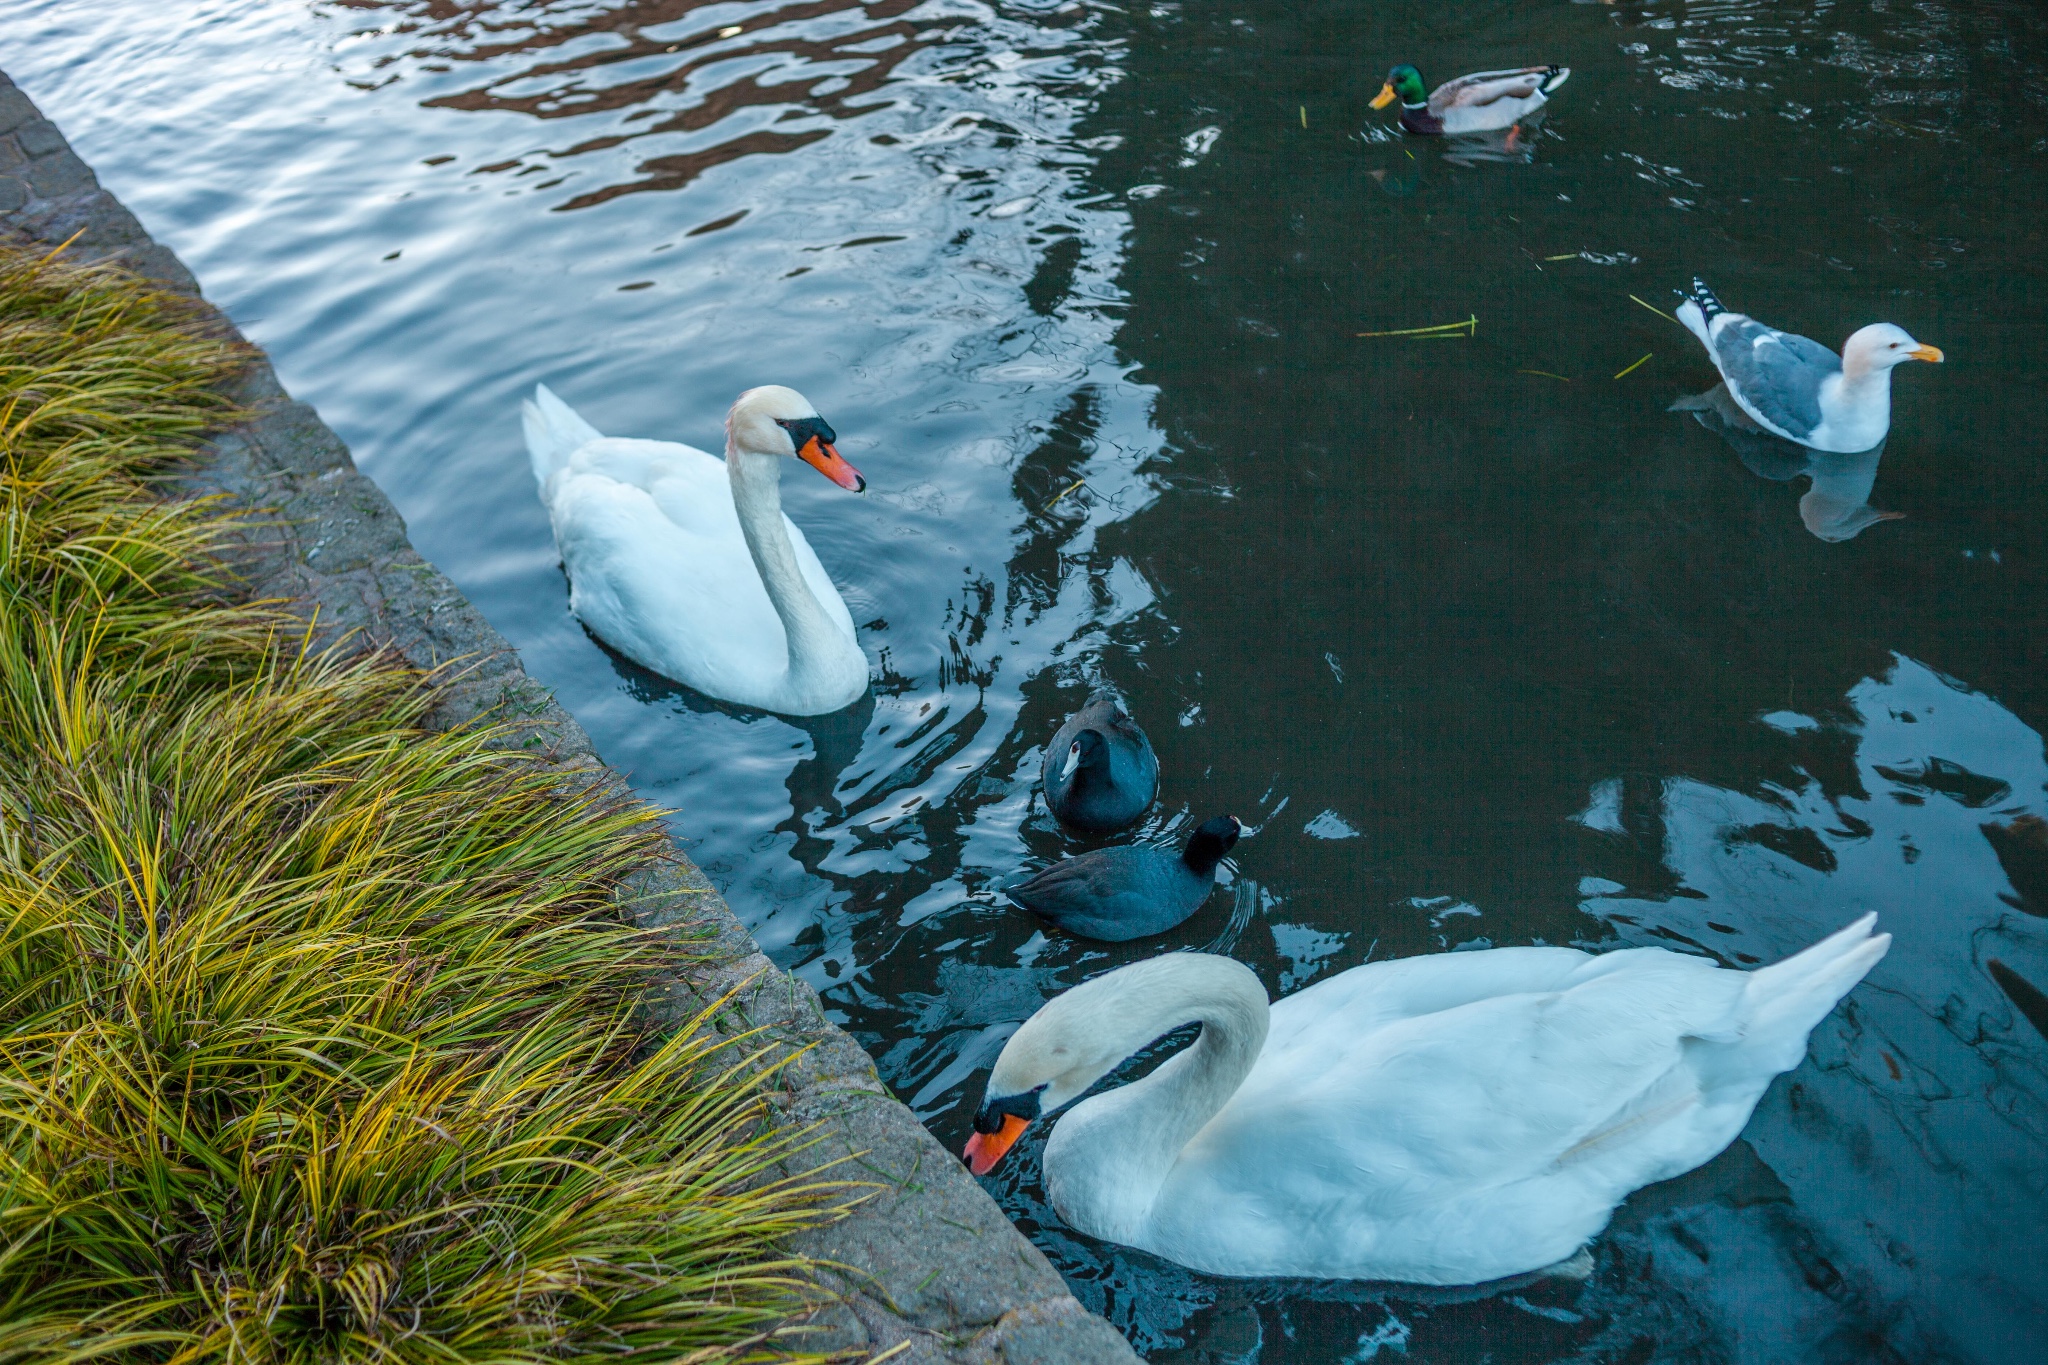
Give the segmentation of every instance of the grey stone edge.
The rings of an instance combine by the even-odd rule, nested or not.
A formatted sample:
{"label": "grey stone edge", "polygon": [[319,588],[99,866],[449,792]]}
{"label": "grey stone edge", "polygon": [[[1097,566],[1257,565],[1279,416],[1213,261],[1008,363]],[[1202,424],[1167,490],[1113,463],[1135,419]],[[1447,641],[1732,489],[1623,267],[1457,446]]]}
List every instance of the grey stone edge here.
{"label": "grey stone edge", "polygon": [[[1077,1303],[1048,1261],[884,1084],[863,1049],[826,1019],[815,992],[770,963],[709,881],[679,848],[630,878],[620,896],[623,911],[641,925],[671,928],[693,944],[692,967],[671,980],[662,1012],[682,1021],[731,991],[736,993],[720,1028],[756,1026],[804,1054],[782,1073],[776,1103],[796,1123],[817,1126],[818,1144],[791,1164],[795,1170],[842,1158],[836,1174],[872,1183],[866,1199],[841,1221],[801,1234],[794,1249],[836,1267],[818,1276],[828,1298],[791,1347],[895,1365],[1094,1365],[1137,1360],[1120,1333]],[[181,485],[192,496],[219,494],[265,518],[262,534],[245,543],[237,563],[256,597],[286,599],[319,622],[325,634],[395,651],[414,666],[456,678],[434,721],[451,726],[482,716],[518,722],[509,743],[617,800],[634,800],[624,779],[603,765],[581,727],[524,671],[513,649],[445,576],[413,550],[398,512],[311,407],[291,399],[260,355],[232,394],[259,416],[216,437]],[[79,260],[114,260],[178,292],[199,296],[193,275],[110,194],[25,94],[0,72],[0,224],[12,237],[56,244],[78,235],[66,255]]]}

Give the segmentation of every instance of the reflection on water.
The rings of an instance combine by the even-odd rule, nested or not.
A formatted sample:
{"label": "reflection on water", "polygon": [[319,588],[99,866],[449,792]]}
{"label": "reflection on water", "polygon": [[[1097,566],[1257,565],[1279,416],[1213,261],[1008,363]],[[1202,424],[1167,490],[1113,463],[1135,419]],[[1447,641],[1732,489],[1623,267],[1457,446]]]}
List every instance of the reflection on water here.
{"label": "reflection on water", "polygon": [[1543,112],[1539,111],[1515,127],[1508,129],[1443,136],[1443,160],[1450,165],[1474,166],[1486,163],[1525,165],[1533,163],[1542,138]]}
{"label": "reflection on water", "polygon": [[[1958,1286],[2039,1260],[2039,1161],[2022,1155],[2048,1137],[2048,1061],[2027,1014],[2048,976],[2048,922],[2015,905],[2009,865],[2035,865],[2048,771],[2039,734],[1991,699],[1903,657],[1882,675],[1859,682],[1825,718],[1784,711],[1764,716],[1791,761],[1791,778],[1741,792],[1682,777],[1628,792],[1599,791],[1585,819],[1618,844],[1656,838],[1679,891],[1641,900],[1618,876],[1598,886],[1585,906],[1633,945],[1684,943],[1726,962],[1770,961],[1795,948],[1809,927],[1873,909],[1895,936],[1892,953],[1813,1044],[1811,1065],[1771,1091],[1745,1136],[1761,1158],[1798,1192],[1801,1211],[1841,1241],[1811,1248],[1842,1276],[1839,1293],[1872,1304],[1906,1298],[1915,1279],[1935,1278]],[[2029,1327],[1980,1300],[1975,1340],[1987,1359],[2024,1359]],[[1824,1161],[1846,1161],[1850,1179],[1814,1182],[1809,1175]]]}
{"label": "reflection on water", "polygon": [[[1236,954],[1277,994],[1367,960],[1484,944],[1665,942],[1749,966],[1873,908],[1899,941],[1728,1155],[1631,1201],[1599,1246],[1595,1274],[1428,1296],[1396,1287],[1220,1282],[1067,1233],[1042,1205],[1034,1134],[991,1186],[1089,1301],[1158,1360],[1281,1361],[2007,1361],[2048,1355],[2048,1315],[2026,1236],[2048,1222],[2048,968],[2041,728],[2048,706],[2041,385],[2043,238],[2048,21],[2036,7],[1976,0],[1635,0],[1620,4],[1022,0],[260,0],[6,0],[10,69],[342,433],[441,563],[676,827],[773,955],[811,981],[939,1137],[956,1147],[1001,1042],[1046,996],[1157,948],[1046,936],[994,888],[1078,848],[1035,794],[1039,746],[1096,685],[1114,686],[1160,752],[1161,802],[1134,840],[1178,842],[1198,811],[1234,810],[1248,825],[1221,889],[1168,942]],[[872,496],[791,478],[783,496],[852,608],[876,680],[870,704],[803,724],[706,702],[611,656],[576,625],[518,436],[517,402],[544,380],[605,431],[709,444],[742,387],[788,382],[828,411]],[[1877,465],[1736,449],[1665,410],[1714,380],[1693,339],[1637,304],[1699,273],[1835,336],[1881,313],[1923,335],[1969,336],[1969,354],[1899,392],[1881,500],[1913,515],[1867,536]],[[1389,133],[1365,104],[1392,60],[1471,70],[1569,63],[1573,80],[1514,160],[1476,164],[1454,144]],[[1357,337],[1471,316],[1477,333],[1451,342]],[[1777,483],[1805,472],[1801,529]]]}
{"label": "reflection on water", "polygon": [[1886,443],[1856,454],[1816,451],[1765,431],[1735,404],[1724,383],[1705,393],[1677,400],[1671,409],[1691,412],[1701,425],[1721,436],[1754,475],[1776,482],[1786,482],[1805,474],[1811,481],[1807,492],[1799,499],[1798,513],[1805,529],[1824,542],[1835,543],[1851,539],[1876,522],[1903,519],[1904,512],[1878,510],[1868,505]]}
{"label": "reflection on water", "polygon": [[[424,108],[517,114],[574,128],[567,145],[547,146],[475,169],[514,180],[539,173],[530,193],[589,177],[578,158],[623,147],[632,158],[629,178],[570,189],[549,206],[559,210],[587,208],[628,193],[683,190],[712,168],[752,155],[786,153],[832,135],[831,123],[890,108],[899,93],[884,89],[901,78],[946,81],[988,76],[970,60],[905,72],[906,60],[990,13],[984,6],[910,0],[809,0],[805,3],[736,4],[725,0],[658,0],[592,5],[579,0],[519,5],[421,0],[331,0],[335,8],[383,21],[352,36],[373,46],[351,60],[360,87],[376,88],[410,74],[445,71],[464,86],[419,101]],[[968,130],[957,123],[926,132],[925,145],[957,140]],[[692,229],[696,235],[730,226],[750,210]],[[1079,5],[1061,3],[1056,9],[1071,24],[1084,13]],[[900,143],[900,135],[881,130],[870,134],[881,146]],[[611,156],[595,176],[608,179],[621,159]]]}

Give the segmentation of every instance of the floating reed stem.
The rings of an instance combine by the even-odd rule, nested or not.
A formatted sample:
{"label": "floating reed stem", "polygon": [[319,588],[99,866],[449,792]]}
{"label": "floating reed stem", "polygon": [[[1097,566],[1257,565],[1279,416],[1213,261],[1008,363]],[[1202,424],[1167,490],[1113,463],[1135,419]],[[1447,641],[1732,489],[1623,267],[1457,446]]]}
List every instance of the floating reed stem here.
{"label": "floating reed stem", "polygon": [[1630,293],[1628,297],[1641,306],[1664,318],[1668,321],[1676,322],[1677,320],[1672,315]]}
{"label": "floating reed stem", "polygon": [[1429,338],[1471,337],[1476,336],[1476,313],[1464,321],[1413,328],[1360,332],[1354,335],[1359,338],[1379,338],[1402,337]]}

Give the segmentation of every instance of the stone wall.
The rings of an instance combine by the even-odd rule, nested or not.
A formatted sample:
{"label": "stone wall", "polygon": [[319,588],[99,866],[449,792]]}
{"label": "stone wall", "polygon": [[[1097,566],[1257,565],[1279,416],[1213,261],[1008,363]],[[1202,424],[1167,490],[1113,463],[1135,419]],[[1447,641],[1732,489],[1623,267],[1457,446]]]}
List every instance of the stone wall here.
{"label": "stone wall", "polygon": [[[825,1018],[815,993],[770,963],[710,883],[679,849],[632,879],[623,902],[635,920],[701,939],[701,965],[674,980],[666,1007],[681,1019],[735,989],[734,1022],[769,1027],[780,1040],[809,1050],[788,1071],[780,1099],[792,1121],[822,1125],[813,1161],[856,1155],[841,1171],[876,1185],[849,1217],[802,1237],[798,1250],[838,1267],[821,1278],[836,1300],[815,1318],[818,1335],[803,1346],[902,1365],[943,1362],[1031,1365],[1109,1365],[1138,1359],[1111,1326],[1082,1309],[1043,1256],[884,1085],[862,1049]],[[436,718],[456,725],[485,714],[519,722],[511,740],[568,774],[629,796],[624,780],[603,766],[583,731],[523,669],[514,651],[444,575],[414,552],[399,513],[312,409],[287,395],[261,359],[238,383],[235,396],[260,416],[216,439],[185,482],[191,494],[225,493],[241,506],[272,514],[239,562],[256,596],[286,598],[315,618],[329,639],[340,633],[394,650],[417,667],[460,676]],[[55,246],[78,234],[68,253],[80,260],[114,259],[180,292],[199,295],[197,281],[97,180],[25,94],[0,73],[0,230]]]}

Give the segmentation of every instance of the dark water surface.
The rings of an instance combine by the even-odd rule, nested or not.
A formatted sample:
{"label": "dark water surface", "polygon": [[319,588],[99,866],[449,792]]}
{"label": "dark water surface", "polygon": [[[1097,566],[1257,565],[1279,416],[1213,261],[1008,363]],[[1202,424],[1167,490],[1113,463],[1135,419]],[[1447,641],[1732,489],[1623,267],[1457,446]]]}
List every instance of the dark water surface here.
{"label": "dark water surface", "polygon": [[[1634,1199],[1600,1243],[1591,1279],[1460,1291],[1215,1281],[1065,1232],[1042,1205],[1035,1138],[993,1183],[1081,1295],[1159,1362],[2048,1360],[2048,813],[2043,328],[2048,189],[2048,25],[2037,5],[1964,0],[1671,3],[981,3],[977,0],[589,0],[573,3],[0,0],[0,60],[338,429],[444,567],[678,828],[771,953],[812,982],[942,1139],[957,1144],[1001,1040],[1049,993],[1166,946],[1234,951],[1278,994],[1370,958],[1524,942],[1682,946],[1739,966],[1773,959],[1874,908],[1897,941],[1724,1158]],[[575,624],[517,432],[516,400],[544,379],[607,432],[717,443],[723,407],[747,384],[792,383],[818,403],[875,489],[861,501],[793,469],[784,494],[862,624],[877,686],[853,712],[800,724],[711,704],[619,661]],[[1167,941],[1101,949],[1043,936],[992,888],[1069,847],[1034,797],[1037,746],[1097,681],[1121,688],[1163,759],[1159,839],[1226,810],[1255,827],[1209,907]],[[1715,380],[1694,342],[1647,308],[1698,271],[1738,308],[1834,343],[1865,321],[1894,320],[1951,356],[1898,374],[1895,430],[1880,463],[1822,468],[1666,408]],[[1398,60],[1432,76],[1542,60],[1574,67],[1545,127],[1510,151],[1401,140],[1364,104]],[[1356,338],[1473,317],[1468,340]]]}

